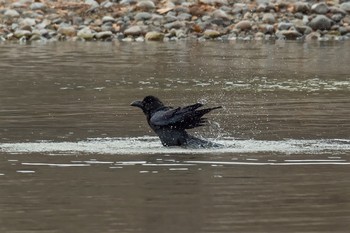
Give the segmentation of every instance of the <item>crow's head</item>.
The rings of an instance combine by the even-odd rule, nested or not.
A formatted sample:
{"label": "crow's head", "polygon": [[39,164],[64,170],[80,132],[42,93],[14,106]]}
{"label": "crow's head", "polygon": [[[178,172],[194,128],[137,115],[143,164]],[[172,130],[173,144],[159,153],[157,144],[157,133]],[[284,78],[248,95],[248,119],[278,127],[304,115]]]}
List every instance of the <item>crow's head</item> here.
{"label": "crow's head", "polygon": [[150,114],[158,109],[162,107],[164,107],[164,105],[157,97],[151,96],[147,96],[141,101],[135,101],[131,103],[131,106],[137,107],[141,108],[146,115]]}

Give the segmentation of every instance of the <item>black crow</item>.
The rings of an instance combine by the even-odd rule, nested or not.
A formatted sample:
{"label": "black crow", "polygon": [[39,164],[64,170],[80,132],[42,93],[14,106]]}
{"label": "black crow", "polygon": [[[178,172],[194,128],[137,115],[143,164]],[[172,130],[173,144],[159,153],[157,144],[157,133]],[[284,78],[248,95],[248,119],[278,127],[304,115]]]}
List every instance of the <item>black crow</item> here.
{"label": "black crow", "polygon": [[215,109],[222,108],[221,106],[211,108],[199,109],[204,104],[198,103],[184,107],[173,108],[165,105],[156,97],[152,96],[147,96],[141,101],[135,101],[131,103],[131,106],[140,107],[146,116],[148,124],[159,137],[163,146],[186,146],[200,148],[222,146],[215,143],[200,139],[190,135],[185,130],[205,125],[206,119],[201,117],[207,113]]}

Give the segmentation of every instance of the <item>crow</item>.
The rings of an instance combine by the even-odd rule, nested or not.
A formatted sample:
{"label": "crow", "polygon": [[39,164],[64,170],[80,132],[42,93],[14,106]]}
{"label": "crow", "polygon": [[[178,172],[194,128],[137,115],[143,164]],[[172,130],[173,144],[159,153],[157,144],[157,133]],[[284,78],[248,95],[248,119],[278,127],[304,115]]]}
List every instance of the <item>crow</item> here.
{"label": "crow", "polygon": [[190,129],[202,126],[204,126],[207,120],[202,116],[213,110],[221,108],[221,106],[210,108],[199,109],[204,105],[199,103],[183,107],[173,108],[169,106],[165,106],[157,97],[149,95],[145,97],[142,101],[138,100],[131,103],[131,106],[140,108],[146,116],[148,124],[151,128],[159,137],[163,146],[183,146],[197,148],[202,148],[219,147],[221,145],[192,136],[187,133],[185,129]]}

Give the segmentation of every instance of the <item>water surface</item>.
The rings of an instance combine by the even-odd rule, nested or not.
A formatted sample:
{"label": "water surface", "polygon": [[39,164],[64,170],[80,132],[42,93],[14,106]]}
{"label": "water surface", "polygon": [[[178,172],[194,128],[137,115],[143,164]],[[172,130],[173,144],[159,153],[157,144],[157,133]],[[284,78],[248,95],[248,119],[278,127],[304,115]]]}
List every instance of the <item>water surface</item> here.
{"label": "water surface", "polygon": [[[302,43],[281,41],[274,43],[218,43],[92,43],[0,44],[0,232],[252,232],[348,232],[350,219],[350,119],[349,43]],[[222,105],[225,109],[211,113],[209,126],[190,132],[196,135],[210,139],[225,145],[219,149],[164,148],[148,127],[142,112],[129,106],[132,101],[150,94],[156,95],[173,107],[201,101],[210,106]]]}

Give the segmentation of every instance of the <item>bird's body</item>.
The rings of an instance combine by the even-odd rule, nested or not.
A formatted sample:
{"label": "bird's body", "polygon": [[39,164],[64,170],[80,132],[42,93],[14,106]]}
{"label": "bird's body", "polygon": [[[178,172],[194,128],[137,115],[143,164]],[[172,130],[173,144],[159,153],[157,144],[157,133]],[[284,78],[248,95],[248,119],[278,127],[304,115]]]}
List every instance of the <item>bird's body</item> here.
{"label": "bird's body", "polygon": [[191,129],[204,125],[206,119],[202,116],[215,109],[222,108],[218,107],[199,109],[204,105],[199,103],[198,103],[184,107],[173,108],[165,105],[156,97],[152,96],[147,96],[141,101],[135,101],[130,105],[141,108],[146,116],[148,124],[159,137],[164,146],[178,146],[201,147],[208,147],[219,146],[217,144],[191,136],[186,131],[186,129]]}

